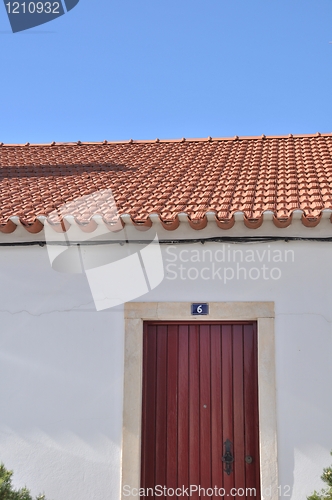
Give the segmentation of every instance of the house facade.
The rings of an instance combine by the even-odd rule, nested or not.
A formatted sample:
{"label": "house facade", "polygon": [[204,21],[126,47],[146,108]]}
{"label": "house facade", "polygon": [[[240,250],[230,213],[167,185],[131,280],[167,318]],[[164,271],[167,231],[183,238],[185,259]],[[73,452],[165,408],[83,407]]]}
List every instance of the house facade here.
{"label": "house facade", "polygon": [[280,498],[301,499],[321,487],[320,474],[329,463],[332,444],[330,387],[332,376],[331,290],[332,198],[332,134],[308,136],[267,137],[87,144],[7,145],[0,146],[1,174],[1,273],[0,390],[2,405],[0,421],[0,461],[13,470],[16,487],[27,485],[34,494],[44,491],[47,499],[60,500],[66,498],[88,500],[139,498]]}

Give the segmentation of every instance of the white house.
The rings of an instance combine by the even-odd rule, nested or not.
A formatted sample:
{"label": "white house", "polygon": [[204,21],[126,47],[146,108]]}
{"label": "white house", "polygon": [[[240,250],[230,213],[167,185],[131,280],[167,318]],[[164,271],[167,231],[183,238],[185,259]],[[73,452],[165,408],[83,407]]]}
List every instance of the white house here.
{"label": "white house", "polygon": [[141,497],[158,498],[252,498],[301,500],[323,485],[319,475],[330,462],[332,445],[332,362],[332,264],[332,133],[318,135],[165,141],[142,141],[37,145],[0,145],[1,196],[0,421],[0,461],[13,470],[15,487],[27,485],[34,495],[44,491],[48,500],[116,500]]}

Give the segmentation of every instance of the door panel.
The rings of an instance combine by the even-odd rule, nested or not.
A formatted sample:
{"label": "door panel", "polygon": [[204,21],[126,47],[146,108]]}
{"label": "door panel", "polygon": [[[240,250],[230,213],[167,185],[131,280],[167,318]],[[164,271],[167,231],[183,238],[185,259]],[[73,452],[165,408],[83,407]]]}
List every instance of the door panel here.
{"label": "door panel", "polygon": [[[200,456],[199,433],[200,428],[199,383],[200,378],[199,363],[199,332],[195,325],[189,325],[189,332],[190,339],[189,346],[189,400],[188,404],[189,408],[189,454],[190,458],[189,463],[189,484],[195,484],[196,478],[199,477],[200,467]],[[194,492],[192,496],[192,500],[197,500],[199,497],[197,492]]]}
{"label": "door panel", "polygon": [[[166,485],[166,471],[165,462],[167,447],[167,410],[167,369],[167,354],[168,334],[166,325],[162,325],[157,328],[157,342],[156,377],[156,400],[155,404],[156,412],[155,423],[156,433],[155,446],[156,450],[155,461],[156,466],[155,473],[155,480],[157,485]],[[160,496],[161,500],[163,500],[164,496]]]}
{"label": "door panel", "polygon": [[[144,490],[158,486],[185,489],[192,485],[202,488],[201,492],[192,490],[190,498],[195,499],[208,497],[215,499],[229,498],[258,500],[260,496],[259,487],[258,398],[257,369],[257,339],[255,323],[167,323],[163,322],[153,323],[145,322],[144,326],[143,343],[143,384],[141,486]],[[223,460],[226,440],[229,440],[234,461],[228,475]],[[178,497],[170,490],[168,495],[154,497],[163,499]],[[211,496],[211,490],[204,496],[203,489],[216,488],[220,489]],[[233,496],[231,488],[237,488],[240,494]],[[246,492],[246,488],[255,488],[257,493]],[[245,456],[253,457],[251,463],[246,463]],[[224,498],[221,488],[226,489]],[[153,497],[149,489],[149,498]]]}
{"label": "door panel", "polygon": [[178,363],[179,370],[178,385],[178,449],[177,453],[178,465],[178,483],[187,487],[189,486],[189,408],[188,404],[189,390],[189,329],[187,325],[180,325],[178,335],[179,354]]}
{"label": "door panel", "polygon": [[[219,325],[211,325],[211,371],[214,375],[211,379],[211,399],[212,403],[211,414],[211,436],[213,436],[211,444],[212,476],[212,484],[218,485],[223,474],[223,463],[220,459],[220,443],[223,443],[222,414],[222,405],[221,401],[222,389],[221,366],[220,360],[221,346],[221,338]],[[212,499],[216,500],[218,498],[215,494]]]}
{"label": "door panel", "polygon": [[166,414],[167,422],[167,443],[166,474],[166,484],[171,486],[169,488],[176,488],[177,484],[177,477],[178,463],[177,459],[178,435],[178,406],[177,402],[178,372],[178,343],[177,326],[172,325],[168,327],[167,369],[167,410]]}

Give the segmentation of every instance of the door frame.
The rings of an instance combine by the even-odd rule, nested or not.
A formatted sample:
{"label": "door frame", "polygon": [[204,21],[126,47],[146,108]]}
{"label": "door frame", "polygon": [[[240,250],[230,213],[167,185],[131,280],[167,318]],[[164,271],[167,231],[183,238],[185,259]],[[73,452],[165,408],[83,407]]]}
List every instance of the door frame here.
{"label": "door frame", "polygon": [[257,321],[258,369],[259,436],[260,460],[260,480],[261,492],[268,491],[273,492],[269,499],[278,500],[277,426],[276,407],[274,313],[274,302],[209,302],[210,311],[208,316],[191,316],[191,302],[132,302],[124,304],[125,332],[124,379],[123,412],[122,455],[121,474],[121,499],[136,498],[124,493],[124,487],[140,488],[141,459],[142,382],[143,364],[143,321],[188,321],[192,322],[233,321]]}

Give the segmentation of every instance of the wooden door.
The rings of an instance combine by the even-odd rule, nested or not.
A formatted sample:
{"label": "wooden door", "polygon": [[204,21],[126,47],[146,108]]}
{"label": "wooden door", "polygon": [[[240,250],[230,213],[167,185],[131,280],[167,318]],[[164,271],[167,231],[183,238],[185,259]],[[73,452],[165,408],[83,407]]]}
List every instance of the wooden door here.
{"label": "wooden door", "polygon": [[[241,499],[260,499],[259,482],[258,393],[257,360],[257,339],[255,323],[196,323],[145,322],[144,326],[143,343],[143,385],[141,487],[141,498],[180,498],[188,496],[193,499],[203,498],[222,499],[230,498]],[[229,451],[227,456],[225,442]]]}

